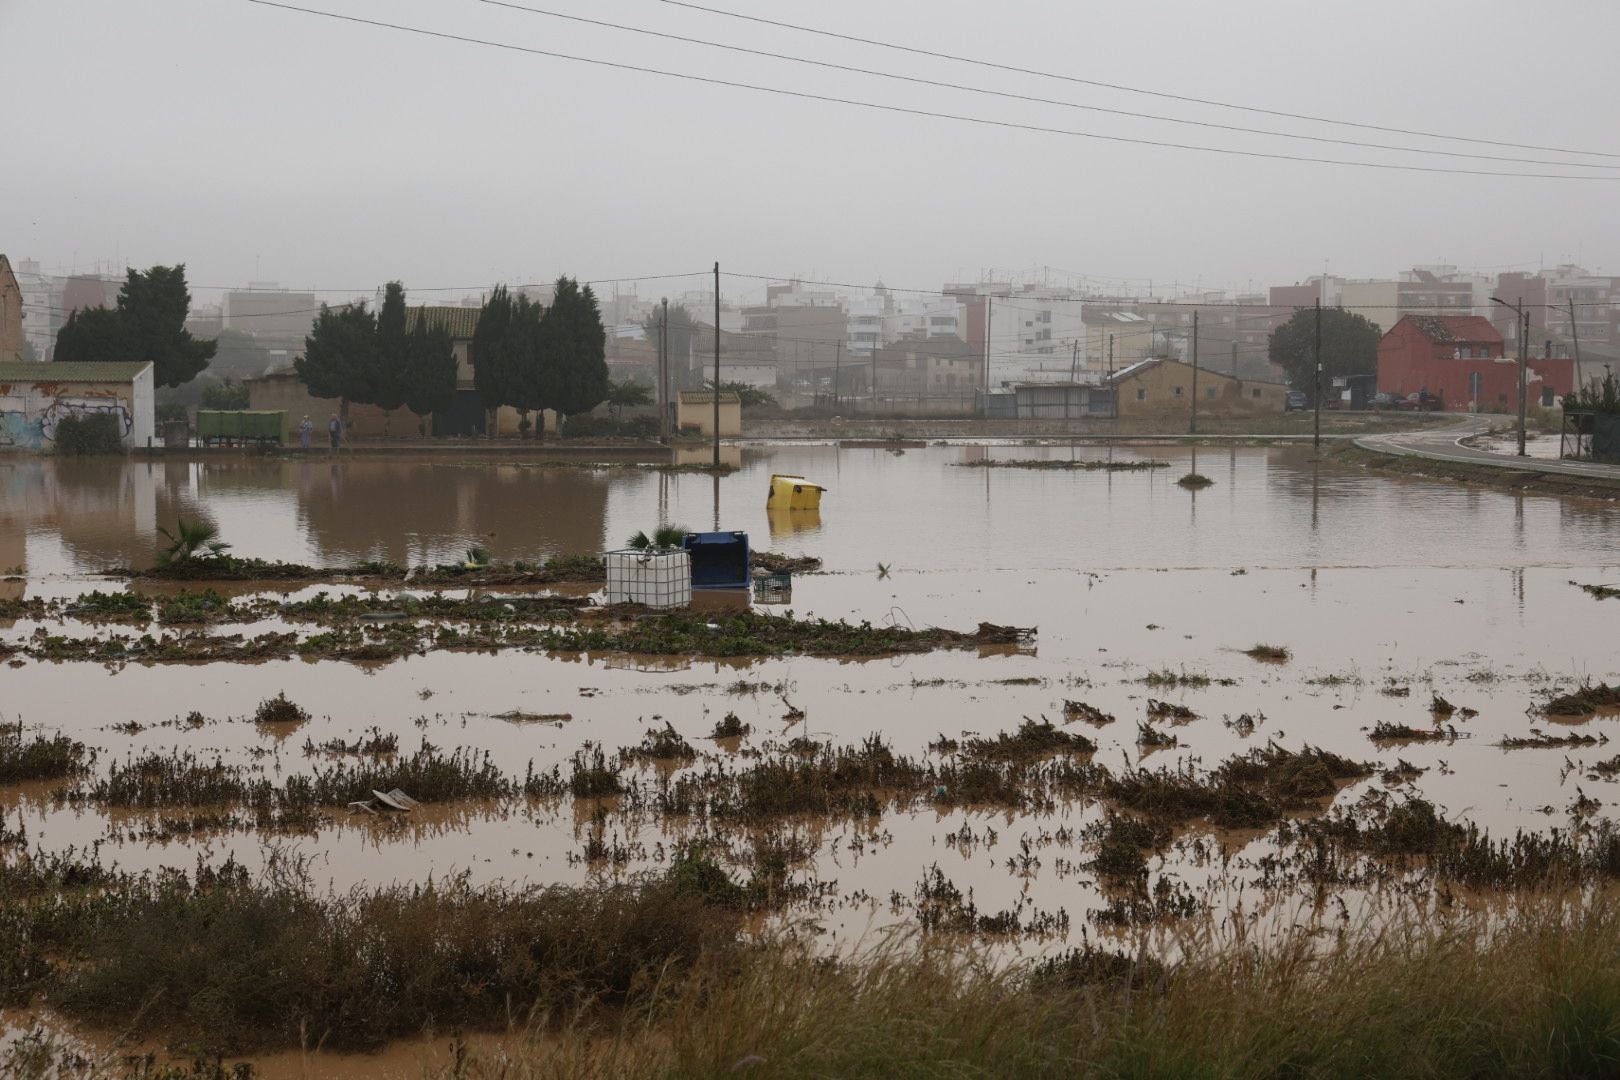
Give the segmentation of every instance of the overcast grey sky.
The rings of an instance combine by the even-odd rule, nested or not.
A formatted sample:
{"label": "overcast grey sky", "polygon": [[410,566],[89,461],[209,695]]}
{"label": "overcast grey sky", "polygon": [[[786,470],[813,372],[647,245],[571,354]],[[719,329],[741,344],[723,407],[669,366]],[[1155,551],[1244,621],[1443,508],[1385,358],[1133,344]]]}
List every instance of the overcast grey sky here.
{"label": "overcast grey sky", "polygon": [[[0,137],[0,251],[62,268],[117,257],[135,266],[184,261],[199,286],[269,278],[294,287],[364,290],[393,277],[419,288],[547,279],[561,272],[594,279],[704,270],[718,259],[726,270],[919,287],[1045,265],[1094,277],[1242,288],[1292,281],[1318,271],[1368,277],[1438,260],[1491,270],[1575,261],[1620,274],[1620,179],[1575,181],[1398,172],[1227,156],[993,127],[776,96],[400,33],[232,0],[0,0],[0,58],[12,95]],[[1611,1],[1436,3],[1384,0],[1329,3],[1142,0],[1104,4],[947,0],[701,0],[710,6],[1045,71],[1292,112],[1505,141],[1619,154],[1620,5]],[[586,26],[472,0],[288,0],[303,6],[530,47],[892,105],[1123,136],[1298,155],[1620,178],[1620,160],[1428,140],[1268,117],[986,69],[742,22],[653,0],[519,0],[532,7],[834,62],[1086,104],[1334,137],[1556,161],[1553,167],[1393,153],[1196,128],[893,82]],[[651,282],[643,294],[680,288]]]}

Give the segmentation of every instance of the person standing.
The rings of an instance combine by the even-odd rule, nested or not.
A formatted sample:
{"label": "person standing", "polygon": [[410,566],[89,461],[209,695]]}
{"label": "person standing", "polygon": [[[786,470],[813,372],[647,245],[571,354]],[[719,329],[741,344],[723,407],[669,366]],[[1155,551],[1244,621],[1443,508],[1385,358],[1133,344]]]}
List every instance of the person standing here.
{"label": "person standing", "polygon": [[312,439],[313,425],[309,414],[304,414],[299,429],[300,445],[303,450],[309,450],[312,445]]}
{"label": "person standing", "polygon": [[330,418],[329,427],[330,442],[333,449],[340,448],[342,433],[342,424],[337,413],[333,413]]}

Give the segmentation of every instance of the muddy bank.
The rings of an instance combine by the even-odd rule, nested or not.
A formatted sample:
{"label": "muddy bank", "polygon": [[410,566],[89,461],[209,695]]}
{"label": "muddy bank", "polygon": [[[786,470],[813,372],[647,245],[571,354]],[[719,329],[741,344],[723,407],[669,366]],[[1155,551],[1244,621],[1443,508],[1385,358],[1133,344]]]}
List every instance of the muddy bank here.
{"label": "muddy bank", "polygon": [[1603,478],[1541,472],[1504,465],[1476,464],[1445,461],[1372,451],[1359,447],[1338,447],[1329,452],[1331,459],[1382,474],[1446,480],[1515,493],[1572,496],[1609,501],[1620,500],[1620,482]]}

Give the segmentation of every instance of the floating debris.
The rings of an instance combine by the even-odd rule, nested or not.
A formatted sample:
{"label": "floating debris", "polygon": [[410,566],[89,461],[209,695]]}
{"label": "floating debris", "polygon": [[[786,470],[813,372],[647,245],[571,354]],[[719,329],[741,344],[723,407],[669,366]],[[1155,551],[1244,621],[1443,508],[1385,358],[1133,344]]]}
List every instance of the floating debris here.
{"label": "floating debris", "polygon": [[1562,735],[1550,735],[1532,727],[1530,737],[1504,737],[1497,745],[1504,749],[1571,747],[1591,746],[1605,744],[1610,740],[1601,734],[1595,736],[1574,732]]}
{"label": "floating debris", "polygon": [[1066,698],[1063,704],[1063,714],[1066,721],[1080,720],[1098,727],[1116,722],[1115,716],[1085,702]]}
{"label": "floating debris", "polygon": [[1146,708],[1148,716],[1155,719],[1168,719],[1180,722],[1190,721],[1197,718],[1197,714],[1192,710],[1184,705],[1169,702],[1149,697]]}
{"label": "floating debris", "polygon": [[1602,683],[1595,686],[1588,683],[1577,690],[1569,693],[1552,697],[1540,710],[1546,716],[1584,716],[1610,709],[1620,709],[1620,686],[1612,687]]}

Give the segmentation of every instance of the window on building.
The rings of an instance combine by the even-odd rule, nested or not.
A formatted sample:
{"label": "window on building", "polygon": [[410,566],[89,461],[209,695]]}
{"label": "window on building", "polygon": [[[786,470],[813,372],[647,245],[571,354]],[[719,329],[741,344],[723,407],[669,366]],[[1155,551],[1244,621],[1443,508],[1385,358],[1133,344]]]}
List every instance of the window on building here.
{"label": "window on building", "polygon": [[1146,391],[1143,387],[1136,390],[1136,400],[1141,401],[1146,401]]}
{"label": "window on building", "polygon": [[1179,386],[1173,387],[1173,393],[1175,397],[1181,397],[1183,394],[1183,388]]}
{"label": "window on building", "polygon": [[1206,389],[1206,398],[1212,400],[1218,397],[1218,389],[1215,387],[1211,387]]}
{"label": "window on building", "polygon": [[1262,392],[1260,388],[1254,388],[1250,391],[1253,398],[1258,399],[1262,397]]}

